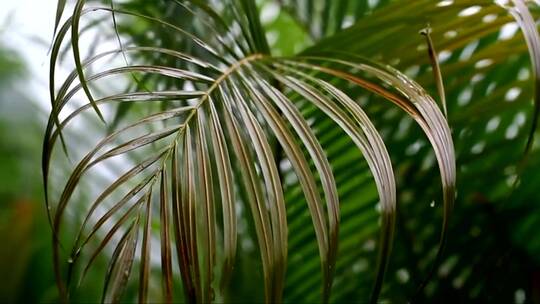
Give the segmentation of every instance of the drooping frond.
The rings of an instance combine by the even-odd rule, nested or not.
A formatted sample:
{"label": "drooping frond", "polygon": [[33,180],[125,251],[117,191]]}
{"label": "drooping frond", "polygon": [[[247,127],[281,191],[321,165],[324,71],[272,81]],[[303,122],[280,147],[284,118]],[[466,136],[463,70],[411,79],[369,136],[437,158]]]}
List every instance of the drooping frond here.
{"label": "drooping frond", "polygon": [[[292,207],[306,210],[316,241],[320,274],[320,299],[327,303],[331,296],[339,251],[341,200],[340,181],[328,147],[310,117],[314,115],[345,135],[356,153],[363,156],[374,182],[381,212],[379,251],[371,299],[375,303],[380,294],[391,251],[396,217],[397,189],[392,160],[379,131],[362,105],[346,88],[353,87],[388,101],[416,121],[431,144],[438,164],[443,188],[444,216],[438,256],[445,244],[449,216],[454,203],[456,171],[453,140],[447,121],[435,101],[416,83],[398,71],[355,55],[327,50],[323,40],[320,51],[285,58],[272,56],[254,1],[240,0],[221,5],[215,1],[170,1],[157,4],[162,14],[150,5],[136,8],[129,3],[95,7],[83,0],[74,2],[73,15],[58,28],[51,52],[50,92],[52,109],[45,136],[43,164],[47,203],[54,236],[55,271],[62,296],[73,299],[84,292],[85,282],[100,275],[104,282],[101,300],[105,302],[121,302],[129,295],[141,302],[174,302],[184,298],[189,302],[211,302],[226,299],[228,283],[234,277],[239,241],[256,237],[256,251],[260,256],[265,302],[283,302],[291,253],[300,243],[289,227],[302,222],[301,217],[291,219]],[[111,13],[134,24],[129,39],[122,37],[122,24],[114,21],[113,31],[93,34],[113,42],[113,48],[84,54],[85,22],[111,22]],[[72,62],[73,71],[63,78],[57,70],[60,62]],[[108,262],[107,273],[96,274],[104,256]],[[292,200],[288,189],[299,188],[301,199]],[[154,278],[160,283],[161,293],[155,293]],[[58,16],[62,15],[65,4],[60,1]],[[287,171],[282,168],[283,161],[291,164]],[[96,123],[96,116],[108,125]],[[89,125],[100,130],[90,133]],[[125,79],[134,81],[126,86]]]}

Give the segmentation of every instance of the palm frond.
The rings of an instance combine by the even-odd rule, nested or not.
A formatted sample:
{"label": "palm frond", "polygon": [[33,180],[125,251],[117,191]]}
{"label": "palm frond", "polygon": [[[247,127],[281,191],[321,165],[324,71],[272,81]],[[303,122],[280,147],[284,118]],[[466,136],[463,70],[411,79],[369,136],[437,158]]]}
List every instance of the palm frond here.
{"label": "palm frond", "polygon": [[[184,297],[190,302],[210,302],[226,298],[227,284],[234,276],[239,240],[256,236],[266,302],[283,302],[284,298],[288,280],[301,280],[309,276],[311,269],[287,276],[291,252],[312,250],[290,230],[310,220],[316,240],[316,268],[320,269],[321,279],[309,278],[299,290],[318,284],[322,302],[330,301],[341,252],[347,262],[354,260],[354,243],[338,246],[341,234],[354,235],[354,226],[340,227],[343,199],[355,200],[345,186],[347,178],[369,170],[374,181],[381,212],[379,248],[371,301],[376,302],[382,289],[391,250],[396,219],[397,189],[391,155],[370,113],[348,90],[354,88],[389,101],[417,122],[431,144],[439,166],[443,192],[444,213],[436,264],[441,258],[455,196],[456,168],[453,142],[448,122],[435,102],[422,87],[397,70],[351,54],[370,44],[350,44],[350,37],[344,52],[336,52],[333,38],[323,40],[302,55],[282,58],[272,56],[253,0],[232,1],[225,6],[197,1],[176,1],[164,4],[163,16],[150,8],[133,9],[129,3],[87,8],[86,1],[78,0],[72,15],[58,30],[51,52],[50,90],[52,109],[46,131],[43,155],[43,173],[54,238],[55,271],[63,297],[75,297],[103,257],[109,260],[101,301],[119,302],[125,300],[174,302]],[[134,34],[132,41],[121,41],[122,23],[118,22],[110,39],[120,44],[118,49],[100,50],[86,58],[82,47],[84,22],[105,13],[130,20],[138,26],[166,32],[176,39],[166,42]],[[60,49],[66,45],[71,52],[73,70],[56,89],[56,66],[61,63]],[[336,155],[350,148],[366,159],[348,171],[334,163]],[[343,151],[328,146],[333,139],[321,133],[320,122],[347,135]],[[78,136],[89,124],[99,129],[99,138],[89,138],[84,148],[75,144]],[[161,297],[152,291],[151,277],[160,273],[162,283]],[[182,12],[192,23],[187,26],[169,16],[168,12]],[[140,80],[124,89],[118,85],[127,75]],[[52,162],[62,162],[69,172],[65,177]],[[139,281],[130,280],[133,267],[139,267]],[[54,150],[61,144],[73,162]],[[336,14],[343,17],[347,7],[338,4]],[[240,228],[239,222],[249,219],[250,228]],[[95,114],[110,125],[95,124]],[[280,167],[284,160],[292,164],[287,171]],[[135,297],[127,292],[134,285],[138,291]],[[358,209],[350,214],[363,214],[359,200]],[[387,15],[378,24],[391,23]],[[291,217],[305,211],[306,217]],[[286,176],[296,177],[289,185]],[[65,4],[59,3],[60,17]],[[360,22],[353,27],[364,29]],[[177,284],[184,286],[179,294]],[[317,125],[310,120],[317,116]]]}
{"label": "palm frond", "polygon": [[281,7],[297,21],[303,28],[307,29],[308,34],[313,38],[318,40],[324,37],[332,35],[353,24],[357,20],[379,8],[384,7],[392,1],[384,0],[371,2],[367,1],[353,1],[345,0],[341,1],[319,0],[306,1],[302,0],[279,0]]}
{"label": "palm frond", "polygon": [[[477,210],[480,197],[488,201],[491,208],[499,208],[498,204],[508,200],[508,180],[515,181],[520,174],[513,170],[523,154],[523,150],[509,148],[526,146],[523,130],[531,126],[534,119],[533,108],[529,103],[534,97],[532,87],[536,80],[529,71],[531,59],[523,37],[517,34],[518,26],[511,15],[491,2],[446,1],[425,3],[419,2],[404,5],[398,1],[366,17],[341,33],[322,40],[304,54],[315,56],[334,56],[339,48],[341,57],[356,62],[351,52],[392,64],[423,85],[433,94],[437,92],[429,58],[426,54],[427,45],[417,32],[427,24],[431,25],[433,42],[439,52],[440,64],[446,87],[449,123],[452,128],[458,167],[459,211],[456,217],[469,219],[469,215]],[[433,210],[427,206],[437,206],[432,189],[437,186],[434,182],[433,156],[420,135],[410,125],[405,117],[380,104],[379,99],[353,87],[340,83],[350,97],[363,101],[375,124],[381,130],[395,164],[403,164],[397,179],[403,191],[399,197],[403,202],[398,221],[398,246],[404,258],[394,257],[398,261],[391,271],[395,276],[389,286],[388,296],[397,300],[412,296],[427,273],[431,271],[436,278],[430,281],[422,296],[434,297],[459,288],[465,299],[498,298],[479,291],[465,295],[466,291],[489,284],[468,271],[471,260],[482,261],[483,269],[488,269],[492,259],[483,260],[480,254],[472,256],[462,252],[463,244],[476,244],[470,238],[469,230],[478,228],[475,221],[484,222],[479,216],[470,219],[471,226],[455,225],[449,227],[454,239],[436,269],[431,265],[437,249],[428,242],[434,242],[433,223],[423,219],[420,229],[418,218],[426,219],[432,216]],[[345,300],[360,293],[352,291],[335,297],[335,301]],[[410,275],[405,284],[398,276],[404,272]],[[340,152],[346,155],[355,148],[350,145]],[[446,274],[447,261],[449,266],[457,264],[450,274]],[[537,13],[535,5],[530,5],[531,15]],[[496,153],[505,147],[503,156]],[[357,255],[355,261],[361,261],[363,256]],[[452,285],[463,280],[465,285]],[[325,133],[332,128],[321,127]],[[395,287],[403,291],[396,295]],[[397,46],[389,48],[388,41]],[[417,229],[425,232],[417,236]],[[330,138],[327,142],[339,142]],[[418,184],[430,186],[418,188]],[[427,202],[424,205],[411,202]],[[505,298],[511,299],[505,290]],[[342,200],[344,208],[348,201]],[[489,176],[489,185],[484,184]],[[406,151],[404,155],[395,151]],[[486,243],[481,247],[493,246]],[[506,168],[504,174],[499,168]],[[400,129],[409,130],[405,134]],[[338,177],[343,171],[335,173]]]}

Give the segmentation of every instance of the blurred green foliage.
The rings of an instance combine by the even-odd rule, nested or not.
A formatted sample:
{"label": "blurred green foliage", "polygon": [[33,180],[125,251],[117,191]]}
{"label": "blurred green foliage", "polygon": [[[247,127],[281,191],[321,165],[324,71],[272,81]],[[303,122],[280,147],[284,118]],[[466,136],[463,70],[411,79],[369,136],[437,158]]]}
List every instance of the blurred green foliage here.
{"label": "blurred green foliage", "polygon": [[28,75],[25,65],[16,51],[5,49],[0,43],[0,245],[0,303],[26,303],[49,302],[55,299],[56,290],[51,265],[51,243],[50,230],[43,205],[40,166],[40,152],[42,139],[43,115],[42,111],[34,101],[36,97],[28,93],[25,83],[32,75]]}

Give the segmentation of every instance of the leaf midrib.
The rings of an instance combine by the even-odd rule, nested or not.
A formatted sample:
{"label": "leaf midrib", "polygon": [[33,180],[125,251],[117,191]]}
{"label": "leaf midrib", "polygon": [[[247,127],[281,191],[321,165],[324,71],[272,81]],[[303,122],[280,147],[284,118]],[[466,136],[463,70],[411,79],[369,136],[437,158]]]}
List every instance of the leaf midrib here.
{"label": "leaf midrib", "polygon": [[[198,102],[193,108],[190,113],[187,117],[184,122],[179,128],[174,139],[169,146],[168,150],[164,156],[161,163],[160,167],[156,172],[160,172],[164,170],[165,164],[171,155],[173,148],[180,138],[180,137],[184,132],[186,127],[195,115],[199,110],[203,103],[209,99],[209,97],[214,90],[219,87],[221,83],[225,80],[232,74],[244,65],[250,62],[262,59],[268,56],[260,53],[256,53],[246,57],[236,62],[227,68],[204,93],[200,98]],[[153,179],[151,187],[152,187],[157,179]]]}

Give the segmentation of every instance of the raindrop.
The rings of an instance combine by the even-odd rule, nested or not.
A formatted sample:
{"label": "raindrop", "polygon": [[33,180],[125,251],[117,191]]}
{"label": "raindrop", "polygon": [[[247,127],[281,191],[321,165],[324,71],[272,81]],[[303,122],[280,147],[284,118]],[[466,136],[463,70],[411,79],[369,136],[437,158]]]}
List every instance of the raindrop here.
{"label": "raindrop", "polygon": [[343,20],[341,27],[343,29],[347,28],[353,25],[355,20],[354,17],[355,16],[347,15]]}
{"label": "raindrop", "polygon": [[485,147],[485,142],[477,142],[471,149],[471,153],[475,154],[479,154],[482,153]]}
{"label": "raindrop", "polygon": [[486,90],[486,94],[491,94],[497,86],[498,85],[494,82],[493,82],[489,84]]}
{"label": "raindrop", "polygon": [[435,201],[433,201],[430,203],[430,207],[433,207],[431,208],[435,207]]}
{"label": "raindrop", "polygon": [[469,136],[471,132],[467,128],[463,128],[460,132],[458,136],[460,136],[458,137],[462,139],[465,138],[467,136]]}
{"label": "raindrop", "polygon": [[447,6],[452,5],[454,1],[452,0],[442,0],[444,1],[440,1],[437,5],[439,7],[443,7]]}
{"label": "raindrop", "polygon": [[501,40],[508,40],[512,38],[516,33],[519,28],[518,24],[515,22],[510,22],[512,23],[508,23],[503,26],[502,26],[498,39]]}
{"label": "raindrop", "polygon": [[529,79],[530,75],[530,73],[528,69],[526,68],[521,68],[519,72],[518,73],[518,80],[523,81]]}
{"label": "raindrop", "polygon": [[484,68],[490,66],[493,62],[493,60],[489,59],[482,59],[475,63],[475,68],[479,69]]}
{"label": "raindrop", "polygon": [[468,104],[471,100],[472,96],[472,88],[469,87],[464,90],[458,95],[458,105],[460,106],[464,106]]}
{"label": "raindrop", "polygon": [[520,126],[523,126],[525,124],[526,120],[526,114],[522,112],[518,112],[520,113],[517,113],[514,119],[514,122]]}
{"label": "raindrop", "polygon": [[507,129],[505,133],[505,138],[508,139],[514,139],[518,134],[519,128],[517,124],[511,124]]}
{"label": "raindrop", "polygon": [[401,269],[400,269],[396,272],[396,276],[398,281],[403,284],[409,281],[410,276],[408,271],[404,268]]}
{"label": "raindrop", "polygon": [[476,40],[470,43],[465,47],[460,55],[460,61],[465,61],[471,58],[472,55],[478,46],[479,43],[478,40]]}
{"label": "raindrop", "polygon": [[509,4],[509,0],[495,0],[495,2],[497,5],[505,7],[506,6]]}
{"label": "raindrop", "polygon": [[413,78],[417,76],[420,70],[420,67],[418,65],[414,65],[405,70],[405,74],[410,77]]}
{"label": "raindrop", "polygon": [[367,260],[366,259],[362,259],[360,260],[354,264],[353,263],[352,271],[355,273],[359,273],[368,269],[369,264]]}
{"label": "raindrop", "polygon": [[412,144],[407,147],[405,152],[406,154],[407,155],[412,156],[410,155],[415,155],[424,145],[424,143],[420,141],[416,141],[416,142]]}
{"label": "raindrop", "polygon": [[446,61],[451,57],[452,54],[453,53],[447,50],[442,50],[444,51],[439,52],[438,57],[439,61],[442,63]]}
{"label": "raindrop", "polygon": [[368,0],[368,4],[370,8],[375,8],[379,2],[379,0]]}
{"label": "raindrop", "polygon": [[522,289],[518,289],[515,291],[514,298],[514,302],[517,304],[521,304],[525,303],[526,299],[526,295],[524,290]]}
{"label": "raindrop", "polygon": [[440,267],[439,266],[438,275],[441,277],[446,277],[454,267],[458,261],[458,257],[455,255],[454,255],[450,257],[443,263],[442,263]]}
{"label": "raindrop", "polygon": [[474,83],[477,83],[481,81],[485,78],[485,75],[483,74],[476,74],[472,77],[471,81]]}
{"label": "raindrop", "polygon": [[456,37],[458,33],[456,32],[457,31],[452,30],[448,31],[444,33],[444,37],[448,39],[454,38]]}
{"label": "raindrop", "polygon": [[72,258],[69,258],[67,261],[67,263],[72,264],[74,262]]}
{"label": "raindrop", "polygon": [[497,15],[493,14],[487,14],[489,15],[485,15],[482,19],[483,22],[485,23],[489,23],[495,21],[497,19]]}
{"label": "raindrop", "polygon": [[481,6],[475,5],[477,6],[472,6],[467,8],[463,10],[458,13],[458,16],[462,17],[471,16],[477,13],[481,10]]}
{"label": "raindrop", "polygon": [[517,99],[521,93],[521,89],[517,87],[513,87],[506,92],[505,96],[505,100],[509,102],[511,102]]}
{"label": "raindrop", "polygon": [[511,175],[506,178],[506,183],[508,187],[511,187],[516,183],[518,176],[514,174],[515,175]]}

